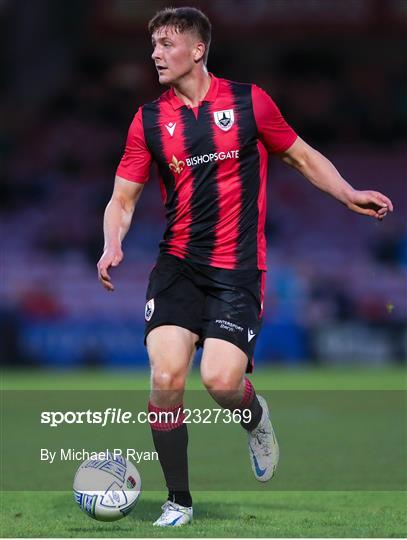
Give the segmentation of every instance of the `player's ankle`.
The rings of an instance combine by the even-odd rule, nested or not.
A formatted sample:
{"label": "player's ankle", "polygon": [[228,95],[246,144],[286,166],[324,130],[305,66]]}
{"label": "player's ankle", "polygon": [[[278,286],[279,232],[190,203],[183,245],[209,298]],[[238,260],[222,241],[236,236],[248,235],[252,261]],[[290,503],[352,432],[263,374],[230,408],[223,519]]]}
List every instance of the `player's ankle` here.
{"label": "player's ankle", "polygon": [[[253,431],[259,424],[261,420],[263,412],[263,409],[259,401],[255,390],[252,384],[249,379],[245,378],[245,385],[244,394],[241,402],[239,408],[242,410],[242,417],[241,424],[244,429],[249,432]],[[249,418],[247,418],[247,413],[250,413]],[[244,410],[246,414],[243,414]]]}
{"label": "player's ankle", "polygon": [[192,499],[191,495],[189,491],[176,491],[170,490],[168,494],[168,500],[175,503],[188,508],[192,507]]}

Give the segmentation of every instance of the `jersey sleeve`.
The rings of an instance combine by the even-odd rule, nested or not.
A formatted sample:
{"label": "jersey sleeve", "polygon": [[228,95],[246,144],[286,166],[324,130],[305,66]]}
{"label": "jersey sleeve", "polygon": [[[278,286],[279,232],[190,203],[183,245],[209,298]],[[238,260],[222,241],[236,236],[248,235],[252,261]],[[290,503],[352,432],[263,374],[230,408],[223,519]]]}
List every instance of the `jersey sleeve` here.
{"label": "jersey sleeve", "polygon": [[127,180],[140,183],[145,183],[148,179],[152,158],[151,154],[146,145],[142,120],[142,109],[139,108],[129,128],[124,153],[121,159],[116,172],[117,175]]}
{"label": "jersey sleeve", "polygon": [[296,140],[297,134],[285,120],[276,104],[268,94],[256,85],[252,85],[252,99],[254,114],[259,136],[268,151],[274,153],[281,153],[288,149]]}

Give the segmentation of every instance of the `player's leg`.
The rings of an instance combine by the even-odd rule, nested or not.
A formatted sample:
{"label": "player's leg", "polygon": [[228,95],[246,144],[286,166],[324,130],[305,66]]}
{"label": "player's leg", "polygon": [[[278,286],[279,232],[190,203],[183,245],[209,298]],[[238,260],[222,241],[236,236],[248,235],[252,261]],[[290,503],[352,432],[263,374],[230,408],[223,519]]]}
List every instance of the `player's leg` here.
{"label": "player's leg", "polygon": [[168,489],[168,501],[164,504],[162,516],[154,523],[159,526],[180,526],[192,520],[192,500],[189,489],[187,448],[188,442],[187,428],[183,421],[183,396],[187,374],[193,357],[198,336],[187,329],[175,326],[164,325],[153,329],[148,335],[146,341],[151,368],[151,390],[149,408],[151,419],[150,424],[155,448],[158,454]]}
{"label": "player's leg", "polygon": [[246,353],[234,344],[222,339],[214,338],[206,338],[204,344],[204,348],[201,363],[201,375],[203,383],[214,400],[221,406],[232,410],[239,409],[246,409],[250,411],[250,421],[242,421],[242,426],[248,431],[252,431],[258,425],[262,415],[262,409],[253,386],[245,376],[248,361]]}
{"label": "player's leg", "polygon": [[169,491],[168,500],[164,506],[162,516],[157,520],[156,525],[165,526],[178,526],[192,520],[192,502],[189,488],[187,451],[188,439],[187,426],[183,422],[183,393],[190,364],[200,332],[200,327],[202,316],[203,294],[186,275],[185,262],[173,256],[161,255],[151,273],[147,292],[145,317],[146,321],[145,336],[151,367],[151,395],[149,407],[151,413],[157,413],[158,421],[151,423],[152,435]]}
{"label": "player's leg", "polygon": [[211,270],[207,275],[210,295],[206,299],[202,334],[205,344],[202,366],[202,377],[207,388],[216,401],[224,407],[250,411],[250,422],[243,421],[242,425],[249,435],[249,454],[255,476],[259,481],[265,481],[271,478],[276,468],[279,457],[279,451],[269,416],[267,403],[261,396],[257,396],[252,384],[245,376],[245,372],[252,372],[255,346],[261,329],[262,321],[265,280],[265,273],[257,270],[243,270],[239,271]]}
{"label": "player's leg", "polygon": [[246,428],[252,430],[260,420],[261,410],[253,387],[245,375],[246,371],[252,371],[252,362],[256,341],[261,329],[262,319],[262,308],[264,285],[264,273],[257,270],[239,271],[212,269],[207,272],[208,295],[205,302],[202,333],[204,341],[204,349],[201,364],[201,375],[206,388],[218,403],[229,408],[238,408],[245,404],[251,411],[253,417]]}
{"label": "player's leg", "polygon": [[245,373],[248,359],[244,351],[228,341],[214,338],[206,338],[201,364],[201,374],[203,382],[208,391],[217,403],[223,407],[233,410],[250,411],[249,420],[246,412],[242,416],[241,426],[248,432],[249,446],[249,453],[253,472],[257,480],[264,482],[272,478],[278,464],[279,456],[279,448],[270,419],[267,401],[261,396],[257,396],[254,388],[250,381],[245,377]]}
{"label": "player's leg", "polygon": [[149,333],[146,339],[147,351],[149,356],[151,372],[151,393],[150,400],[155,406],[168,408],[179,404],[182,400],[187,376],[189,371],[191,360],[196,350],[195,344],[199,340],[199,336],[187,329],[173,325],[164,325],[155,328]]}

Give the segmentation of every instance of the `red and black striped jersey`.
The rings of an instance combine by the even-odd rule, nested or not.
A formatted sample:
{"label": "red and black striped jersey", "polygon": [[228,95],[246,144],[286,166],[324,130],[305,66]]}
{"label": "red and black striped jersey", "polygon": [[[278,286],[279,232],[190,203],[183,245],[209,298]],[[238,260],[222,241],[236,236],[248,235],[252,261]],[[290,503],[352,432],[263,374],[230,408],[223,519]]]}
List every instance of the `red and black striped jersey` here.
{"label": "red and black striped jersey", "polygon": [[208,93],[196,109],[186,106],[176,95],[173,89],[168,90],[155,101],[140,107],[129,129],[125,151],[117,170],[117,175],[130,181],[143,183],[148,180],[151,162],[157,162],[161,191],[166,209],[167,225],[160,247],[161,252],[202,264],[228,269],[266,269],[266,243],[265,236],[267,163],[269,152],[282,153],[293,144],[297,135],[284,119],[273,100],[256,85],[228,81],[211,75],[211,83]]}

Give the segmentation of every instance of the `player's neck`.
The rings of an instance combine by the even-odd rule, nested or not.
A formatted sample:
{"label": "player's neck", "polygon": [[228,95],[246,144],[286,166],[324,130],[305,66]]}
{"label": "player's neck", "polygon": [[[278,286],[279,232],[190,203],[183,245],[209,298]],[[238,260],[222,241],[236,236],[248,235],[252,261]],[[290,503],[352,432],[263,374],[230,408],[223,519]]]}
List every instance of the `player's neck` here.
{"label": "player's neck", "polygon": [[181,80],[175,85],[173,85],[174,91],[180,100],[188,106],[193,107],[197,107],[206,95],[210,87],[211,82],[211,78],[206,69],[205,68],[189,75]]}

